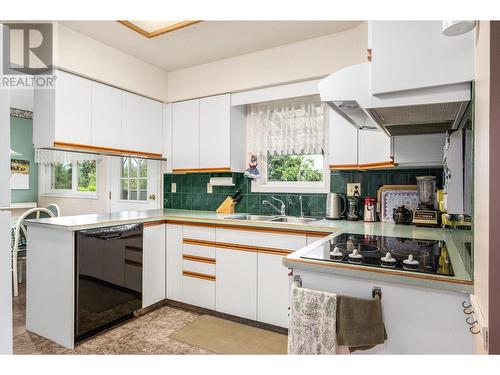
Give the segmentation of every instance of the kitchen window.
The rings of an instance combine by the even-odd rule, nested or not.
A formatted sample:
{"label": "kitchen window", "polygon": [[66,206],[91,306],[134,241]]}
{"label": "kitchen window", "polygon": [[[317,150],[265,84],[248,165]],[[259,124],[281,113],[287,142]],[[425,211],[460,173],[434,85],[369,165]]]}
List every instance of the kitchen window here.
{"label": "kitchen window", "polygon": [[253,155],[257,158],[259,177],[252,181],[252,191],[261,192],[283,192],[316,193],[329,191],[330,177],[326,155],[328,135],[328,124],[327,111],[317,95],[249,105],[247,116],[247,146],[248,156]]}
{"label": "kitchen window", "polygon": [[42,172],[41,176],[42,190],[44,195],[76,197],[86,197],[93,198],[97,197],[97,164],[96,160],[80,160],[82,161],[60,162],[52,162],[41,166]]}
{"label": "kitchen window", "polygon": [[120,184],[120,199],[130,201],[147,201],[147,160],[145,159],[128,157],[121,159]]}

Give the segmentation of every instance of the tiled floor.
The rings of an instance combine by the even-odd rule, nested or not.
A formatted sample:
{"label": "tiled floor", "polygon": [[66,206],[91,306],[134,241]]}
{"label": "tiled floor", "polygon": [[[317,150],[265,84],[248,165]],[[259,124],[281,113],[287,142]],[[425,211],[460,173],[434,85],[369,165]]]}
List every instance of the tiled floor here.
{"label": "tiled floor", "polygon": [[27,332],[25,326],[25,284],[21,284],[18,297],[14,297],[13,306],[14,330],[14,354],[21,354],[213,354],[206,350],[173,340],[168,337],[173,332],[199,317],[199,314],[166,306],[160,308],[140,317],[136,318],[97,336],[77,344],[74,350],[70,350],[32,333]]}

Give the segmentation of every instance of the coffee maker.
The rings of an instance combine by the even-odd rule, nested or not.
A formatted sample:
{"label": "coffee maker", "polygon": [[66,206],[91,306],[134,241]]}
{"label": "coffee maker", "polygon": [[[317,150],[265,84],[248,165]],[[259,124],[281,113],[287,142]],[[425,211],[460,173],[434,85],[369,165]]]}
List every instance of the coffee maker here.
{"label": "coffee maker", "polygon": [[360,198],[357,196],[347,196],[348,204],[347,220],[352,221],[357,221],[361,218],[360,211]]}
{"label": "coffee maker", "polygon": [[418,226],[435,227],[439,227],[439,218],[438,211],[434,208],[436,192],[436,176],[420,176],[416,177],[417,181],[417,192],[419,200],[418,208],[415,210],[412,223]]}

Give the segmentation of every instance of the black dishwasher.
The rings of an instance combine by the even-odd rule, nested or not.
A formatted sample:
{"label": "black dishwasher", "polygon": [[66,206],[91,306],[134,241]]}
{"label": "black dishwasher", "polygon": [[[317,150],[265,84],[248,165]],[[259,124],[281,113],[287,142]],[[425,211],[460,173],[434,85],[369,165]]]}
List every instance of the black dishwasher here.
{"label": "black dishwasher", "polygon": [[78,231],[76,236],[75,273],[75,341],[79,341],[124,321],[132,317],[134,312],[142,307],[142,264],[143,224],[128,224],[123,225]]}

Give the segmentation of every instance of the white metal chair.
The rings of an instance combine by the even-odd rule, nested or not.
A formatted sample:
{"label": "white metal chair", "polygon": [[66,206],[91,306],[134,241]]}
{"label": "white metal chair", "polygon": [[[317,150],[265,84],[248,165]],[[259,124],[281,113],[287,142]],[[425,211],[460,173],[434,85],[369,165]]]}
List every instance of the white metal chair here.
{"label": "white metal chair", "polygon": [[57,204],[53,203],[51,204],[49,204],[46,208],[52,212],[56,217],[59,217],[61,215],[61,211],[59,206]]}
{"label": "white metal chair", "polygon": [[12,262],[13,282],[14,296],[18,296],[18,283],[22,282],[22,262],[26,260],[26,246],[20,246],[22,235],[26,240],[27,231],[26,224],[23,222],[28,219],[36,219],[40,218],[53,217],[55,216],[53,212],[46,208],[38,207],[25,211],[19,218],[15,227],[14,242],[12,248]]}

